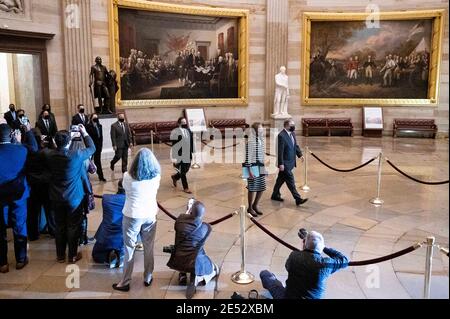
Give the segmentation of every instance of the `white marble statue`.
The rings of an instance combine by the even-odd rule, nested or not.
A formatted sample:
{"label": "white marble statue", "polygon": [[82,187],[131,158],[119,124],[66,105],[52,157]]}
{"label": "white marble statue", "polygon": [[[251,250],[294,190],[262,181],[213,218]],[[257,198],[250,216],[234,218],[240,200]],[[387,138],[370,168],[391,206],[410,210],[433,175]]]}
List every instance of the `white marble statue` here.
{"label": "white marble statue", "polygon": [[287,113],[288,106],[289,92],[288,77],[286,74],[286,67],[281,65],[279,73],[275,75],[275,80],[276,88],[275,86],[274,107],[274,111],[272,115],[273,118],[290,118],[291,116]]}

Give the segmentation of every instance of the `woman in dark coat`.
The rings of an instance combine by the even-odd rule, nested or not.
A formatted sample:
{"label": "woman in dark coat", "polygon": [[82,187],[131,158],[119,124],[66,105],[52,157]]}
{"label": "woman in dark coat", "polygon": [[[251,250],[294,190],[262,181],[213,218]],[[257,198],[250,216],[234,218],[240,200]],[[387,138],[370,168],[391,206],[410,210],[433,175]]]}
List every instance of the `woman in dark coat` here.
{"label": "woman in dark coat", "polygon": [[175,223],[175,243],[174,248],[167,266],[172,269],[176,270],[180,272],[179,282],[186,285],[187,279],[186,273],[190,273],[190,282],[185,294],[188,299],[192,298],[196,290],[196,286],[203,281],[205,285],[217,275],[218,275],[219,269],[206,254],[204,249],[204,245],[211,231],[211,225],[204,223],[202,220],[205,213],[205,207],[201,202],[195,201],[185,214],[181,214],[177,219]]}

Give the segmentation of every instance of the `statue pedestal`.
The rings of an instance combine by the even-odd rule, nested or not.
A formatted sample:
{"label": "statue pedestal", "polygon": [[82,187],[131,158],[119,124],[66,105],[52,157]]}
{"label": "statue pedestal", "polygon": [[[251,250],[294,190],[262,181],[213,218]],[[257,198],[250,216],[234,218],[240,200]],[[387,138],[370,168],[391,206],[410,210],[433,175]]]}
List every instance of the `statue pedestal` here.
{"label": "statue pedestal", "polygon": [[273,114],[271,115],[272,121],[272,128],[276,128],[281,131],[284,127],[284,121],[292,118],[292,116],[288,114]]}
{"label": "statue pedestal", "polygon": [[102,126],[103,136],[103,145],[102,152],[101,156],[102,160],[110,160],[114,157],[114,153],[115,153],[112,147],[111,136],[110,138],[111,125],[117,121],[117,119],[116,115],[112,114],[110,115],[98,115],[100,122]]}

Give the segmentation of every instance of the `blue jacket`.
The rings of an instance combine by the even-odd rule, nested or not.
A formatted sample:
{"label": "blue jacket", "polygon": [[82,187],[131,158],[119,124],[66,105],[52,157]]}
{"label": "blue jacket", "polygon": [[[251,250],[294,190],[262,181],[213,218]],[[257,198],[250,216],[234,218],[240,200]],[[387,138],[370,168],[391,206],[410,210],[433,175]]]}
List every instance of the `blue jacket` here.
{"label": "blue jacket", "polygon": [[46,155],[47,165],[51,172],[51,178],[49,190],[50,200],[57,204],[66,206],[73,211],[78,207],[86,194],[89,193],[89,185],[86,184],[86,171],[85,160],[89,159],[95,151],[95,147],[91,138],[88,136],[85,138],[86,148],[81,150],[69,150],[65,149],[51,150],[46,150]]}
{"label": "blue jacket", "polygon": [[123,216],[122,212],[125,202],[126,194],[105,194],[102,201],[103,215],[102,221],[95,235],[96,241],[93,248],[92,255],[95,262],[100,263],[108,262],[109,253],[113,250],[118,251],[122,256],[124,246],[123,242],[122,227],[122,222]]}
{"label": "blue jacket", "polygon": [[325,291],[326,279],[332,274],[338,270],[348,266],[348,260],[346,256],[336,250],[329,248],[324,248],[323,252],[330,257],[322,257],[320,253],[307,250],[292,252],[288,258],[285,266],[288,273],[288,278],[286,281],[285,299],[320,299]]}
{"label": "blue jacket", "polygon": [[27,198],[29,195],[29,188],[27,183],[25,166],[27,158],[28,152],[37,152],[38,146],[35,138],[32,132],[28,131],[25,135],[25,144],[15,144],[11,143],[7,144],[0,144],[0,202],[7,202],[17,200],[23,198]]}
{"label": "blue jacket", "polygon": [[284,165],[286,171],[291,171],[296,165],[296,156],[300,158],[302,154],[301,150],[297,143],[296,139],[295,134],[293,134],[295,145],[293,144],[291,139],[288,133],[283,129],[278,135],[277,141],[278,155],[277,153],[278,166]]}

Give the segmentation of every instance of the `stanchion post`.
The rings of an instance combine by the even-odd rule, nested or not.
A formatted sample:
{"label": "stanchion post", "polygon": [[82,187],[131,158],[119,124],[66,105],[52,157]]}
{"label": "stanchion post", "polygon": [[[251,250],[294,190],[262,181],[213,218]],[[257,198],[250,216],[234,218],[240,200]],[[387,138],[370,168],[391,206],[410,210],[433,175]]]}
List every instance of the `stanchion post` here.
{"label": "stanchion post", "polygon": [[152,129],[151,131],[151,149],[154,154],[154,133]]}
{"label": "stanchion post", "polygon": [[425,271],[424,276],[425,274],[424,283],[424,299],[429,299],[430,297],[431,283],[432,267],[433,251],[435,241],[435,237],[431,236],[427,238],[426,242],[427,246],[426,251]]}
{"label": "stanchion post", "polygon": [[240,215],[240,235],[241,257],[241,267],[240,271],[236,272],[231,276],[231,280],[235,283],[240,284],[251,284],[254,280],[254,275],[248,272],[247,273],[245,262],[246,253],[245,249],[245,228],[246,212],[245,205],[241,205],[239,213]]}
{"label": "stanchion post", "polygon": [[378,167],[377,188],[377,193],[376,197],[371,199],[370,202],[371,203],[374,205],[379,206],[383,204],[384,202],[380,197],[381,185],[381,181],[382,165],[382,161],[383,155],[381,151],[378,156],[379,160]]}
{"label": "stanchion post", "polygon": [[[200,166],[197,162],[197,150],[196,143],[198,138],[196,133],[194,131],[194,136],[193,141],[195,149],[193,156],[194,162],[191,167],[191,168],[195,169],[199,169],[200,167]],[[200,149],[201,147],[200,143],[199,145]]]}
{"label": "stanchion post", "polygon": [[310,191],[310,187],[308,185],[308,158],[309,148],[307,145],[305,149],[304,162],[304,183],[301,187],[300,189],[305,192],[309,192]]}

